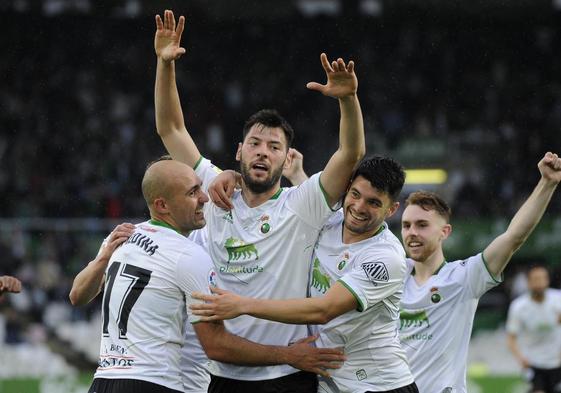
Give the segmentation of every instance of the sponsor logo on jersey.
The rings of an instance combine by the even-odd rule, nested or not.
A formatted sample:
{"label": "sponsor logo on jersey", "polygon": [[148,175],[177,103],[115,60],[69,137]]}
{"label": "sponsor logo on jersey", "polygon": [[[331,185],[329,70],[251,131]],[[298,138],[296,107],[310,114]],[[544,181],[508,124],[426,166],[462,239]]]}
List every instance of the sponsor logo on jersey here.
{"label": "sponsor logo on jersey", "polygon": [[367,374],[365,370],[363,369],[359,369],[361,370],[356,371],[356,375],[358,380],[360,381],[365,379],[367,378]]}
{"label": "sponsor logo on jersey", "polygon": [[312,278],[312,287],[316,289],[319,293],[325,294],[328,289],[329,289],[331,285],[331,281],[328,275],[324,274],[321,270],[319,258],[315,257],[313,265]]}
{"label": "sponsor logo on jersey", "polygon": [[231,237],[226,240],[224,246],[227,250],[228,256],[228,263],[235,261],[244,261],[255,260],[259,259],[258,252],[254,244],[247,244],[241,240]]}
{"label": "sponsor logo on jersey", "polygon": [[400,312],[400,330],[403,329],[412,328],[410,327],[417,328],[422,327],[426,324],[426,327],[430,327],[430,323],[427,314],[425,310],[414,312],[409,312],[402,310]]}
{"label": "sponsor logo on jersey", "polygon": [[372,283],[381,282],[389,282],[389,274],[387,269],[384,263],[380,262],[368,262],[361,265],[366,275]]}

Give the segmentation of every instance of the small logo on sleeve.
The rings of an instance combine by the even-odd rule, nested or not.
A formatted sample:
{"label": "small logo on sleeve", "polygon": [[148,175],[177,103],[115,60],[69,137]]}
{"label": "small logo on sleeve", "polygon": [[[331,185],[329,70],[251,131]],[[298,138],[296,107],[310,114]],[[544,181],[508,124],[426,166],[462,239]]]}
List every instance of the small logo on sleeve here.
{"label": "small logo on sleeve", "polygon": [[215,269],[211,269],[208,274],[208,282],[210,286],[217,287],[217,273],[213,270]]}
{"label": "small logo on sleeve", "polygon": [[380,262],[368,262],[361,265],[368,279],[374,283],[379,282],[389,282],[389,274],[387,269],[384,263]]}

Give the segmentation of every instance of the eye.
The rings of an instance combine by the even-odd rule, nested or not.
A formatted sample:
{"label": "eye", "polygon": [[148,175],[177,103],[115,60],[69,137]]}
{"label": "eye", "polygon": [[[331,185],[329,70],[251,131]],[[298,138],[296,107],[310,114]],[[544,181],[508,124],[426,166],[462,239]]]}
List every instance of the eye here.
{"label": "eye", "polygon": [[403,229],[407,229],[411,226],[409,224],[403,223],[402,226]]}
{"label": "eye", "polygon": [[361,196],[357,193],[359,192],[353,191],[351,191],[351,196],[356,199],[357,199]]}

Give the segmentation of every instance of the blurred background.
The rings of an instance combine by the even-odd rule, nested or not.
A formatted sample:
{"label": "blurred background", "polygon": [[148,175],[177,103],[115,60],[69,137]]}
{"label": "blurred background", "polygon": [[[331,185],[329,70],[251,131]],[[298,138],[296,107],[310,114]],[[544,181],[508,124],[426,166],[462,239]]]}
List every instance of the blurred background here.
{"label": "blurred background", "polygon": [[[148,216],[139,186],[147,162],[166,152],[155,132],[153,90],[156,59],[153,51],[154,15],[169,7],[188,20],[182,43],[188,52],[177,64],[178,83],[187,125],[202,152],[222,168],[237,168],[234,157],[245,119],[261,108],[277,108],[296,130],[295,147],[303,153],[306,172],[320,171],[338,143],[338,102],[305,89],[306,82],[326,79],[318,59],[321,52],[355,61],[366,128],[368,153],[394,156],[411,172],[403,196],[420,188],[438,191],[452,204],[454,233],[448,241],[447,260],[461,259],[478,253],[503,229],[540,178],[536,165],[546,151],[561,152],[561,0],[212,0],[159,2],[144,0],[0,0],[0,244],[0,275],[14,275],[23,281],[24,291],[0,297],[0,392],[87,392],[98,356],[100,299],[83,308],[72,308],[67,298],[73,278],[95,255],[102,240],[118,222],[145,220]],[[470,392],[515,393],[525,391],[521,370],[505,346],[504,319],[511,300],[525,291],[524,268],[533,263],[545,263],[551,270],[553,287],[561,285],[561,197],[556,193],[543,221],[507,268],[505,283],[485,295],[480,301],[470,351]],[[399,234],[398,221],[390,223]]]}

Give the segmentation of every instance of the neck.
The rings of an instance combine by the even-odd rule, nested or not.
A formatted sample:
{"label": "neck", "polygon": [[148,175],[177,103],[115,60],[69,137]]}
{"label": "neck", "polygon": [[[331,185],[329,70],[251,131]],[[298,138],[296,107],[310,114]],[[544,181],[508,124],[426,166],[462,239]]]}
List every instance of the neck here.
{"label": "neck", "polygon": [[532,292],[531,295],[532,300],[536,301],[537,302],[543,302],[545,296],[544,292]]}
{"label": "neck", "polygon": [[157,214],[152,214],[151,217],[151,223],[155,225],[166,227],[175,231],[187,237],[190,232],[191,231],[181,231],[179,228],[171,218],[162,216]]}
{"label": "neck", "polygon": [[384,224],[381,224],[374,229],[374,230],[363,233],[357,233],[350,230],[343,223],[342,238],[344,244],[349,244],[356,243],[361,241],[372,237],[376,235],[383,230]]}
{"label": "neck", "polygon": [[438,249],[424,261],[420,261],[414,260],[415,268],[415,280],[420,283],[424,283],[440,268],[442,264],[445,260],[442,248],[438,246]]}
{"label": "neck", "polygon": [[251,208],[256,207],[264,203],[272,198],[280,189],[280,180],[271,189],[266,191],[262,193],[256,193],[252,191],[242,182],[242,197],[247,205]]}

